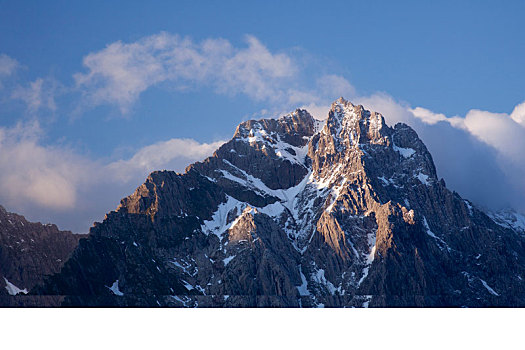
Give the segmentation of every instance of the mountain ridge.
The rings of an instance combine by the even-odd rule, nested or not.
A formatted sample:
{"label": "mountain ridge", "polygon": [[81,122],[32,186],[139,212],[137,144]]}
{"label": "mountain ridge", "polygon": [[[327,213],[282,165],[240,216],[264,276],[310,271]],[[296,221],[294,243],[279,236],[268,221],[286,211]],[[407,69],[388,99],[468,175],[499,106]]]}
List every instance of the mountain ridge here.
{"label": "mountain ridge", "polygon": [[458,194],[447,189],[443,179],[438,179],[432,157],[415,131],[405,124],[387,125],[381,114],[368,111],[341,98],[332,104],[328,117],[322,125],[305,110],[299,109],[278,119],[250,120],[239,124],[232,138],[205,160],[188,166],[184,174],[167,171],[153,172],[133,194],[123,199],[117,210],[107,214],[104,221],[93,226],[87,239],[83,240],[59,273],[47,279],[43,285],[32,290],[32,294],[63,297],[63,305],[88,306],[202,306],[206,307],[239,306],[315,307],[460,306],[515,306],[524,304],[525,248],[523,238],[513,230],[499,225]]}

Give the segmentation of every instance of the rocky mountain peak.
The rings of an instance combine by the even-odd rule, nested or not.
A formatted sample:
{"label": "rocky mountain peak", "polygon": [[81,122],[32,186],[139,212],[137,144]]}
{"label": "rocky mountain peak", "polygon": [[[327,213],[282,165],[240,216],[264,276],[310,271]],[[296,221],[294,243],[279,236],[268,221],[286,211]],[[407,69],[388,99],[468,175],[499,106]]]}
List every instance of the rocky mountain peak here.
{"label": "rocky mountain peak", "polygon": [[391,132],[390,128],[388,128],[382,115],[376,112],[367,111],[362,105],[355,105],[341,97],[333,103],[329,112],[327,122],[325,128],[325,132],[331,135],[337,139],[344,140],[348,139],[350,142],[349,146],[355,146],[361,143],[368,143],[388,145]]}
{"label": "rocky mountain peak", "polygon": [[68,263],[38,293],[66,294],[66,305],[254,306],[438,306],[525,305],[525,282],[525,240],[511,228],[499,225],[439,181],[431,155],[414,130],[405,124],[387,125],[382,115],[340,98],[333,103],[323,127],[307,111],[299,109],[278,119],[248,120],[238,126],[232,139],[224,144],[208,159],[188,166],[185,175],[167,171],[156,172],[99,225],[94,226]]}
{"label": "rocky mountain peak", "polygon": [[259,142],[274,144],[283,141],[293,146],[304,146],[305,140],[315,132],[316,121],[305,109],[298,109],[293,112],[276,119],[249,120],[242,123],[238,126],[233,137],[234,139],[247,141],[251,144]]}

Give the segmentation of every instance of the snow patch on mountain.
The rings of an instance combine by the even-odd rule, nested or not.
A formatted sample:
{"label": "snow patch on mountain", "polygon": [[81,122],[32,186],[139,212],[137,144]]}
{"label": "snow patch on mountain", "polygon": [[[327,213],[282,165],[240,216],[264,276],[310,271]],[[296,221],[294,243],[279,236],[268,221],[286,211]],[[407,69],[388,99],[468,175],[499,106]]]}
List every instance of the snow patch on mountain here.
{"label": "snow patch on mountain", "polygon": [[451,249],[445,241],[439,237],[435,235],[436,234],[432,231],[431,230],[427,221],[426,217],[423,216],[423,225],[426,231],[426,233],[437,241],[437,245],[443,250],[444,249],[448,250],[450,253]]}
{"label": "snow patch on mountain", "polygon": [[189,291],[193,290],[194,288],[195,290],[195,287],[186,281],[181,279],[181,281],[186,289]]}
{"label": "snow patch on mountain", "polygon": [[[280,135],[275,132],[268,132],[261,123],[256,122],[248,132],[247,137],[238,137],[237,140],[242,142],[246,142],[252,146],[262,144],[261,150],[272,149],[275,154],[280,158],[296,164],[304,164],[308,148],[307,142],[304,147],[298,147],[290,144],[282,140]],[[288,116],[282,116],[280,119],[290,117]],[[308,136],[306,140],[309,140]]]}
{"label": "snow patch on mountain", "polygon": [[429,176],[420,172],[415,177],[423,184],[428,186],[430,184],[428,180],[429,178]]}
{"label": "snow patch on mountain", "polygon": [[342,292],[339,290],[341,289],[335,288],[335,287],[331,282],[326,279],[325,274],[325,270],[323,269],[317,269],[317,271],[313,274],[312,275],[312,280],[320,285],[325,287],[331,295],[335,295],[336,291]]}
{"label": "snow patch on mountain", "polygon": [[473,207],[469,201],[468,200],[464,200],[464,202],[466,205],[469,211],[469,215],[472,216],[473,214]]}
{"label": "snow patch on mountain", "polygon": [[28,292],[26,288],[22,289],[21,289],[9,281],[8,280],[8,279],[4,277],[4,280],[6,284],[5,288],[9,294],[10,295],[15,296],[13,295],[23,294],[27,294]]}
{"label": "snow patch on mountain", "polygon": [[112,285],[111,287],[105,286],[110,290],[111,290],[113,294],[118,296],[122,296],[124,295],[119,289],[119,280],[117,279]]}
{"label": "snow patch on mountain", "polygon": [[486,281],[480,278],[480,280],[483,285],[489,292],[490,293],[495,296],[499,296],[499,294],[492,288],[488,285]]}
{"label": "snow patch on mountain", "polygon": [[229,263],[236,257],[233,255],[231,256],[229,256],[223,259],[224,266],[228,265],[228,263]]}
{"label": "snow patch on mountain", "polygon": [[358,282],[357,285],[359,286],[366,278],[368,276],[369,270],[373,262],[375,257],[376,247],[376,236],[375,232],[373,232],[368,234],[368,245],[370,249],[368,254],[366,256],[365,265],[362,271],[362,276]]}
{"label": "snow patch on mountain", "polygon": [[438,237],[431,231],[427,221],[426,217],[423,217],[423,224],[425,228],[428,235],[436,239],[438,239]]}
{"label": "snow patch on mountain", "polygon": [[399,147],[394,144],[393,145],[393,149],[399,153],[405,158],[409,158],[414,154],[417,152],[414,149],[410,148],[403,148]]}
{"label": "snow patch on mountain", "polygon": [[497,224],[504,227],[512,229],[520,233],[525,235],[525,215],[521,214],[516,211],[510,209],[506,209],[498,212],[494,212],[486,211],[486,214]]}
{"label": "snow patch on mountain", "polygon": [[219,204],[218,208],[213,214],[211,220],[204,221],[201,227],[202,232],[207,235],[213,234],[220,238],[221,238],[228,228],[229,223],[228,220],[229,215],[228,214],[234,210],[239,211],[237,212],[241,214],[246,204],[237,200],[232,197],[227,195],[227,199],[226,202]]}
{"label": "snow patch on mountain", "polygon": [[301,283],[303,283],[299,286],[297,288],[298,291],[300,296],[309,296],[310,294],[309,290],[308,289],[308,283],[305,276],[302,271],[302,266],[299,266],[299,270],[301,278]]}
{"label": "snow patch on mountain", "polygon": [[276,202],[261,208],[258,208],[258,211],[267,215],[271,217],[278,218],[283,212],[286,208],[281,202]]}

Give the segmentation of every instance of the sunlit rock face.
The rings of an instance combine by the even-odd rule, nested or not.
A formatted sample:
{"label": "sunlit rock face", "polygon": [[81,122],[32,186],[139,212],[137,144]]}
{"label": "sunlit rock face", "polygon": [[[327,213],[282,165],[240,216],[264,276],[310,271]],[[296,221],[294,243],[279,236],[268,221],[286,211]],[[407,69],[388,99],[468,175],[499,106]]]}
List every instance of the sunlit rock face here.
{"label": "sunlit rock face", "polygon": [[404,124],[388,126],[380,113],[368,111],[341,98],[334,102],[325,121],[315,120],[306,110],[299,110],[278,119],[252,120],[239,125],[232,139],[220,147],[212,157],[189,166],[184,174],[167,171],[155,172],[100,223],[94,226],[60,271],[30,292],[39,295],[63,295],[62,305],[106,306],[269,307],[506,306],[525,306],[525,242],[517,230],[496,222],[458,194],[447,190],[444,180],[438,179],[432,157],[413,129]]}

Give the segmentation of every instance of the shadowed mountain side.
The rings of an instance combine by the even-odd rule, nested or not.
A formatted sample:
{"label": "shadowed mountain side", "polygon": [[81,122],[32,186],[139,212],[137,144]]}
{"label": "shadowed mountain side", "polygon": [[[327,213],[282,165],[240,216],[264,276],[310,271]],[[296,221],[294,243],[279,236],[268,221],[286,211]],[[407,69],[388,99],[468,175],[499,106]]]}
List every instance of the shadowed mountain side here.
{"label": "shadowed mountain side", "polygon": [[[53,304],[59,304],[58,300],[53,303],[52,298],[35,298],[26,295],[34,286],[43,282],[45,276],[57,273],[77,246],[80,239],[88,236],[74,234],[69,231],[59,231],[56,225],[28,222],[23,216],[8,212],[0,205],[0,304],[7,306]],[[42,302],[46,299],[50,301]]]}

